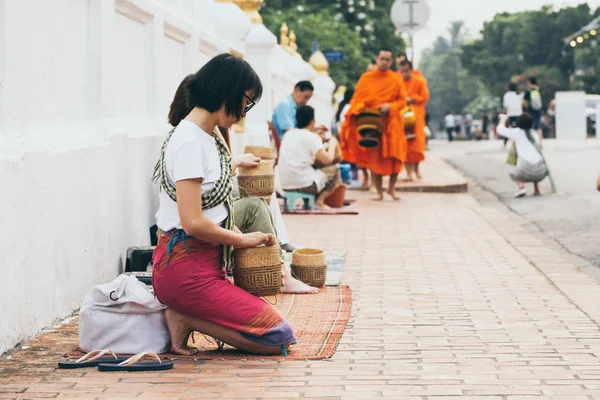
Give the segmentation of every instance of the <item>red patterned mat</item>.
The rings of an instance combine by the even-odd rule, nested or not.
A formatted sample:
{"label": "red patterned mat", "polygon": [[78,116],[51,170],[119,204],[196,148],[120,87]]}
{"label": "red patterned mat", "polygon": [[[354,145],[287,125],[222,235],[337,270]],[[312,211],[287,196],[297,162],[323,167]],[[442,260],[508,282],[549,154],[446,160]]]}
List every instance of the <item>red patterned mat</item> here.
{"label": "red patterned mat", "polygon": [[[259,356],[241,352],[227,345],[223,351],[218,351],[216,346],[212,341],[197,333],[194,335],[195,343],[190,340],[189,345],[200,349],[201,353],[189,357],[164,354],[165,358],[179,360],[243,359],[296,360],[310,360],[327,359],[333,356],[344,332],[351,313],[351,291],[349,287],[343,285],[335,287],[324,287],[317,295],[283,295],[277,296],[277,303],[273,306],[283,314],[293,327],[296,335],[297,344],[290,349],[287,357],[281,356]],[[74,358],[80,356],[85,352],[79,349],[66,353],[65,357]],[[270,297],[268,301],[275,301],[275,297]]]}

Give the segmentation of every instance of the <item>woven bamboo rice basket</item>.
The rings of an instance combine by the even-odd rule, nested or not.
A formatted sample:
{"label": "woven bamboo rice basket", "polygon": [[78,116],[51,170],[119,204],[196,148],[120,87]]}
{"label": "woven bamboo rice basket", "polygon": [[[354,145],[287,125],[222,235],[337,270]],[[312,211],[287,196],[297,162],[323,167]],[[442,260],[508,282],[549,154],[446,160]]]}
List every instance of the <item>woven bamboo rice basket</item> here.
{"label": "woven bamboo rice basket", "polygon": [[327,266],[325,252],[317,249],[298,249],[293,252],[292,257],[291,271],[294,277],[307,284],[314,287],[323,287],[325,284],[327,276]]}
{"label": "woven bamboo rice basket", "polygon": [[381,133],[383,129],[383,121],[378,110],[374,109],[366,108],[356,117],[356,122],[357,130],[361,138],[359,141],[359,145],[366,148],[371,148],[379,146]]}
{"label": "woven bamboo rice basket", "polygon": [[416,121],[416,117],[412,108],[411,107],[407,107],[401,111],[402,116],[404,124],[405,131],[406,137],[409,140],[416,138],[415,129]]}
{"label": "woven bamboo rice basket", "polygon": [[246,146],[244,152],[246,153],[250,153],[257,157],[258,157],[264,160],[274,160],[274,152],[272,148],[271,147],[259,146]]}
{"label": "woven bamboo rice basket", "polygon": [[235,249],[235,267],[233,270],[233,274],[235,285],[252,294],[259,297],[276,295],[280,293],[282,284],[281,262],[279,250],[279,246],[263,246],[254,248],[240,249]]}
{"label": "woven bamboo rice basket", "polygon": [[274,192],[275,188],[274,179],[274,170],[273,163],[269,161],[261,161],[257,166],[251,167],[240,167],[238,175],[238,184],[241,197],[257,197],[270,198]]}

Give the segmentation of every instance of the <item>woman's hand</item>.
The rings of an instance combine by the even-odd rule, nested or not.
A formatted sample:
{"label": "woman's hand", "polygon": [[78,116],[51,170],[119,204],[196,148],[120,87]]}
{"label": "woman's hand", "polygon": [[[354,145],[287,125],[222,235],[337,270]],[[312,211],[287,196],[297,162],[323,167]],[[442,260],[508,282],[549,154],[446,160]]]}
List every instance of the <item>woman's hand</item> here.
{"label": "woman's hand", "polygon": [[254,232],[252,233],[243,234],[241,241],[236,247],[239,248],[250,248],[257,247],[261,245],[272,246],[276,244],[276,239],[274,235],[270,234],[266,234],[259,232]]}
{"label": "woman's hand", "polygon": [[234,170],[239,167],[247,167],[256,166],[261,162],[261,158],[257,157],[250,153],[247,153],[242,155],[236,156],[232,158],[231,163],[232,169]]}
{"label": "woman's hand", "polygon": [[506,126],[506,123],[508,119],[508,116],[505,114],[500,114],[499,117],[499,125],[504,126]]}

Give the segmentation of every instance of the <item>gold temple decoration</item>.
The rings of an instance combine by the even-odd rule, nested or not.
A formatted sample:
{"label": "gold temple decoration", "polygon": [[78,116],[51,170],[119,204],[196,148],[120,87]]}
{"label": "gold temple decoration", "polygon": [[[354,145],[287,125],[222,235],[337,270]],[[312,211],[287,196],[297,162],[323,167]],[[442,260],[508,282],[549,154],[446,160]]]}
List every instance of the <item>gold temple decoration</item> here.
{"label": "gold temple decoration", "polygon": [[288,36],[289,29],[286,22],[284,22],[281,27],[280,30],[280,45],[287,51],[289,51],[289,44],[290,40]]}
{"label": "gold temple decoration", "polygon": [[263,0],[233,0],[234,3],[238,5],[240,9],[246,13],[246,14],[251,20],[253,24],[262,24],[263,22],[262,18],[258,11],[261,7],[263,3]]}
{"label": "gold temple decoration", "polygon": [[324,76],[328,75],[328,70],[329,64],[326,58],[323,53],[319,50],[315,51],[309,59],[309,62],[317,72],[320,75]]}
{"label": "gold temple decoration", "polygon": [[291,54],[297,57],[303,59],[302,55],[298,53],[298,46],[296,40],[297,38],[295,32],[292,30],[290,30],[289,38],[290,40],[290,46],[289,44]]}

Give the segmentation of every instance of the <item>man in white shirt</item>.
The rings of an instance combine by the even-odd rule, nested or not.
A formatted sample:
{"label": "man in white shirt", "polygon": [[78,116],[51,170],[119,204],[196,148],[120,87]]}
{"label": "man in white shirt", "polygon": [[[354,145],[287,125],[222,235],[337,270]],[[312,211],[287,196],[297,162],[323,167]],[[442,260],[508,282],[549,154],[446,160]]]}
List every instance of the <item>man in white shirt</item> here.
{"label": "man in white shirt", "polygon": [[444,120],[449,142],[452,142],[454,138],[454,132],[456,124],[455,116],[452,112],[448,111],[445,116]]}
{"label": "man in white shirt", "polygon": [[[514,83],[510,83],[508,90],[505,94],[503,98],[503,107],[508,118],[508,125],[512,128],[516,127],[516,123],[518,118],[523,112],[523,100],[524,94],[517,94],[517,85]],[[504,137],[504,147],[507,144],[508,138]]]}
{"label": "man in white shirt", "polygon": [[509,85],[509,90],[505,94],[503,98],[503,106],[506,110],[506,114],[508,117],[508,121],[511,127],[516,127],[516,123],[517,119],[523,112],[523,100],[524,94],[517,94],[517,86],[514,82]]}
{"label": "man in white shirt", "polygon": [[[329,139],[328,148],[326,149],[322,138],[317,132],[315,125],[314,109],[309,106],[303,106],[298,108],[296,115],[297,128],[287,131],[282,140],[277,168],[282,188],[287,191],[296,191],[316,195],[316,209],[329,209],[325,201],[341,184],[338,165],[332,165],[335,155],[337,141],[333,137]],[[316,160],[327,167],[320,169],[314,169]]]}

